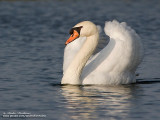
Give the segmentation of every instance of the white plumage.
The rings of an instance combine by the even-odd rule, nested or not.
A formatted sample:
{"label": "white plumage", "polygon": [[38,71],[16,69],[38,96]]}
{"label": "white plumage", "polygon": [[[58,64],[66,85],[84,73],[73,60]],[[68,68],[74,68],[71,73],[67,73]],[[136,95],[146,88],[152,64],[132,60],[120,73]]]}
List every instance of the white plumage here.
{"label": "white plumage", "polygon": [[110,40],[107,46],[103,48],[100,52],[95,55],[91,57],[91,56],[96,48],[99,38],[99,33],[97,27],[92,22],[86,21],[79,23],[74,27],[83,26],[80,33],[80,37],[75,40],[67,45],[65,48],[64,54],[63,73],[63,77],[61,83],[64,84],[82,84],[84,85],[89,84],[114,85],[123,84],[127,84],[136,82],[135,75],[135,73],[136,69],[141,62],[143,57],[143,48],[141,43],[140,38],[133,29],[132,29],[128,26],[124,22],[120,23],[115,20],[111,21],[113,22],[106,22],[104,30],[106,34],[110,37]]}

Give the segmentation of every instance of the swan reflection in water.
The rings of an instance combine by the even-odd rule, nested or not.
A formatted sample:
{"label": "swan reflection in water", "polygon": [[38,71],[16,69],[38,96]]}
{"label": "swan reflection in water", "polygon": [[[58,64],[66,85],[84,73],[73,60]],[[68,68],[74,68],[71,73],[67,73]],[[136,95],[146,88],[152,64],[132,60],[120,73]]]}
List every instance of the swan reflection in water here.
{"label": "swan reflection in water", "polygon": [[130,108],[132,104],[131,105],[132,98],[134,98],[133,94],[137,88],[136,89],[136,85],[108,86],[80,86],[64,85],[66,86],[62,86],[62,94],[65,98],[67,101],[66,107],[71,118],[74,119],[86,119],[105,118],[111,119],[122,118],[126,118],[127,116],[130,112]]}

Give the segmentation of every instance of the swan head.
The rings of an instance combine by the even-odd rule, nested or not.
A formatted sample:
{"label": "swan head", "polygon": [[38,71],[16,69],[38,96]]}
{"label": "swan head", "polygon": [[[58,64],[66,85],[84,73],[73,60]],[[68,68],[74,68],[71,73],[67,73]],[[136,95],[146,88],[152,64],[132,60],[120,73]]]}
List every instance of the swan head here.
{"label": "swan head", "polygon": [[84,21],[82,22],[81,22],[76,25],[71,29],[69,33],[71,34],[70,38],[66,41],[65,45],[66,45],[80,37],[89,37],[97,33],[98,32],[97,28],[95,24],[89,21]]}

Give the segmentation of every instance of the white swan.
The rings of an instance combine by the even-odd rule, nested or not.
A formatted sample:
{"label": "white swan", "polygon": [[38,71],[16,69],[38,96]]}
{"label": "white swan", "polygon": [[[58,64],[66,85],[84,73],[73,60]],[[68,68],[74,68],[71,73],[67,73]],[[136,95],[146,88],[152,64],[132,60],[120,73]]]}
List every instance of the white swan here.
{"label": "white swan", "polygon": [[120,23],[115,20],[111,22],[106,22],[104,30],[105,32],[110,38],[109,44],[98,53],[92,57],[91,56],[96,48],[99,40],[99,33],[95,24],[89,21],[84,21],[74,26],[70,31],[71,37],[66,41],[66,45],[64,53],[63,73],[63,77],[61,83],[62,84],[73,84],[78,85],[95,84],[110,85],[127,84],[136,82],[135,76],[135,72],[137,67],[141,62],[143,57],[143,50],[141,42],[139,37],[134,30],[127,26],[125,22]]}

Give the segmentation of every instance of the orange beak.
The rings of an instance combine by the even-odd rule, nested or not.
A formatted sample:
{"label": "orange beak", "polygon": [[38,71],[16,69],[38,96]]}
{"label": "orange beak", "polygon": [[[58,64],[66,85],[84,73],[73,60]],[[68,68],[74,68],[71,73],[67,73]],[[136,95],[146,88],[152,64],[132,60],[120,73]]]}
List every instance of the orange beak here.
{"label": "orange beak", "polygon": [[71,42],[75,40],[75,39],[79,37],[79,33],[75,30],[74,30],[72,35],[70,37],[65,43],[65,45],[66,45]]}

